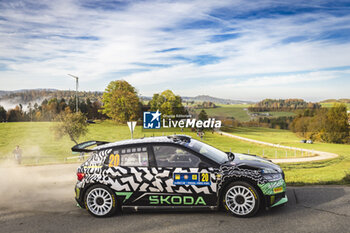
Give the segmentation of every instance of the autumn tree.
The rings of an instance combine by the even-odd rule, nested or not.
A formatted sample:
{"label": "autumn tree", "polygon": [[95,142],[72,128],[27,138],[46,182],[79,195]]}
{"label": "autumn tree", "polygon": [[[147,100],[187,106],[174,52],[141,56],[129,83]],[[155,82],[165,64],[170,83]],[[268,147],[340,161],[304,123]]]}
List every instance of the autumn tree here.
{"label": "autumn tree", "polygon": [[327,142],[341,143],[345,142],[349,135],[349,126],[347,112],[347,108],[345,104],[340,104],[336,103],[327,113],[325,128],[325,132],[326,132],[325,138]]}
{"label": "autumn tree", "polygon": [[140,111],[140,101],[136,89],[132,86],[126,81],[122,80],[116,80],[118,81],[113,81],[109,83],[103,94],[102,101],[103,103],[102,112],[117,122],[124,123],[128,121],[135,120],[139,119]]}
{"label": "autumn tree", "polygon": [[88,126],[87,120],[84,114],[80,112],[76,112],[72,113],[68,107],[67,107],[65,111],[58,115],[56,119],[56,120],[60,122],[53,127],[53,128],[56,138],[60,139],[61,138],[66,135],[76,144],[78,144],[78,139],[86,134],[88,130],[87,126]]}
{"label": "autumn tree", "polygon": [[171,90],[166,90],[159,94],[154,94],[152,99],[149,103],[152,112],[153,111],[159,110],[162,114],[170,115],[177,114],[184,114],[185,110],[182,104],[182,100],[180,96],[179,95],[175,95]]}

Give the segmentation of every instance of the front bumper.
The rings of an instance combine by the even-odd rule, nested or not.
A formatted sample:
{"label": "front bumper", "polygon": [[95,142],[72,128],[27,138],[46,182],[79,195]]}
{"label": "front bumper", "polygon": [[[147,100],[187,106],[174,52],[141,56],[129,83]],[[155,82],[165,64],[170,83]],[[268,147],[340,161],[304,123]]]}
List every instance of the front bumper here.
{"label": "front bumper", "polygon": [[288,198],[285,192],[277,194],[265,196],[266,203],[266,207],[271,208],[276,206],[281,205],[287,202],[288,202]]}
{"label": "front bumper", "polygon": [[284,180],[285,179],[281,179],[276,181],[263,184],[258,184],[258,185],[262,192],[265,198],[267,208],[274,207],[285,203],[289,200],[286,194],[286,184]]}
{"label": "front bumper", "polygon": [[283,196],[280,200],[279,198],[279,201],[274,201],[276,202],[272,205],[271,206],[271,207],[275,207],[276,206],[281,205],[288,202],[288,198],[286,194],[285,193],[284,198]]}

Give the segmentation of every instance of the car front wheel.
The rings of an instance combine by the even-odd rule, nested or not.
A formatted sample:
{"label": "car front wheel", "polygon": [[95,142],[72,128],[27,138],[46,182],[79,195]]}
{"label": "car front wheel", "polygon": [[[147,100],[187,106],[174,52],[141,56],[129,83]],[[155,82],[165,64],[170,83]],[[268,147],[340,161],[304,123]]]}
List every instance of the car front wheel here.
{"label": "car front wheel", "polygon": [[84,202],[85,200],[85,206],[89,213],[97,217],[107,217],[112,215],[116,210],[116,197],[114,193],[107,187],[103,185],[95,185],[91,187],[90,187],[85,194]]}
{"label": "car front wheel", "polygon": [[223,203],[226,210],[235,216],[240,217],[250,217],[255,215],[259,209],[260,203],[261,202],[260,197],[255,187],[246,182],[242,182],[234,182],[228,186],[223,194]]}

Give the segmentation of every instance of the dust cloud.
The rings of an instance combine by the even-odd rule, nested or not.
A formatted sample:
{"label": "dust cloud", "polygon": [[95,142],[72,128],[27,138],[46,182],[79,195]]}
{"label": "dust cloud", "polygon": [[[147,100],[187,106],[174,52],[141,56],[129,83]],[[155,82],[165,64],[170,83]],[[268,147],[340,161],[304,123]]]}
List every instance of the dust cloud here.
{"label": "dust cloud", "polygon": [[[0,164],[0,217],[2,213],[13,213],[26,211],[34,213],[40,211],[47,212],[65,211],[67,206],[75,205],[74,196],[74,187],[76,180],[76,170],[78,164],[47,165],[43,166],[29,166],[17,165],[14,160],[7,159]],[[58,205],[60,209],[56,209]]]}

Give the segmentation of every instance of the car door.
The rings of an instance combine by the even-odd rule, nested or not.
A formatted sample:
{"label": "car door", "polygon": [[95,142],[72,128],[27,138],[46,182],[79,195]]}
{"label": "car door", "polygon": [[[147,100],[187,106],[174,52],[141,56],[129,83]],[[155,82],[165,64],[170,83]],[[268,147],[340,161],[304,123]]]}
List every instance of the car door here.
{"label": "car door", "polygon": [[156,185],[160,193],[156,195],[150,196],[150,205],[192,206],[215,206],[217,201],[216,194],[216,190],[217,186],[215,170],[210,164],[210,161],[196,153],[180,145],[166,144],[160,144],[152,146],[158,172],[156,176]]}
{"label": "car door", "polygon": [[108,166],[105,176],[105,181],[115,191],[118,198],[122,201],[123,205],[130,205],[134,206],[141,205],[148,205],[148,202],[144,203],[144,199],[146,193],[160,192],[155,184],[155,173],[157,172],[156,168],[151,166],[153,163],[148,154],[148,147],[145,145],[132,145],[134,146],[118,147],[111,150],[105,162],[105,166]]}

